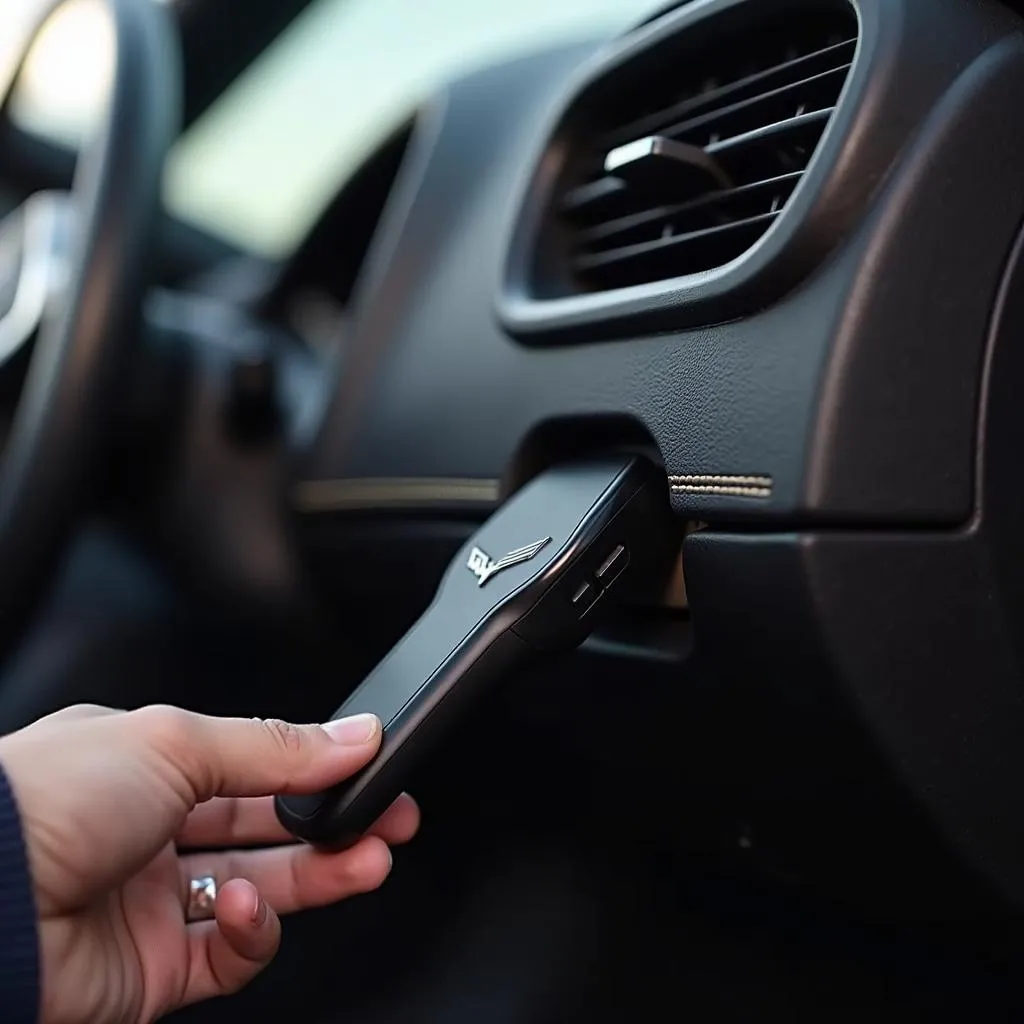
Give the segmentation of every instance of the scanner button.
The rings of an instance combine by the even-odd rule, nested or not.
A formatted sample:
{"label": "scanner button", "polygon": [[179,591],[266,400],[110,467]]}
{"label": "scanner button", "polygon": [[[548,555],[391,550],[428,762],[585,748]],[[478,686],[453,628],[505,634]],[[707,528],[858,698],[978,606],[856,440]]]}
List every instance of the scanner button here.
{"label": "scanner button", "polygon": [[573,607],[581,618],[594,604],[600,595],[600,591],[598,587],[589,582],[584,582],[578,588],[572,600]]}
{"label": "scanner button", "polygon": [[619,576],[629,563],[629,556],[628,549],[623,545],[618,545],[604,561],[596,572],[596,578],[602,587],[607,587]]}

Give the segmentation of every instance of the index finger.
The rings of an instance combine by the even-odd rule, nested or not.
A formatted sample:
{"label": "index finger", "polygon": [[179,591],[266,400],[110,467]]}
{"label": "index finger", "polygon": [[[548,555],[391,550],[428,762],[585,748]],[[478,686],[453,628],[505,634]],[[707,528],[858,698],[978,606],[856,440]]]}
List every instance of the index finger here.
{"label": "index finger", "polygon": [[374,715],[360,715],[320,725],[302,725],[267,719],[215,718],[168,707],[153,707],[130,713],[149,751],[155,752],[165,769],[172,771],[189,787],[197,804],[218,796],[244,797],[316,792],[337,784],[364,767],[376,753],[381,743],[381,724]]}
{"label": "index finger", "polygon": [[[281,825],[275,812],[273,798],[217,798],[200,805],[190,813],[175,841],[179,849],[239,847],[297,842],[295,837]],[[419,828],[420,813],[415,801],[407,794],[402,794],[370,829],[369,834],[375,835],[392,845],[408,842]]]}

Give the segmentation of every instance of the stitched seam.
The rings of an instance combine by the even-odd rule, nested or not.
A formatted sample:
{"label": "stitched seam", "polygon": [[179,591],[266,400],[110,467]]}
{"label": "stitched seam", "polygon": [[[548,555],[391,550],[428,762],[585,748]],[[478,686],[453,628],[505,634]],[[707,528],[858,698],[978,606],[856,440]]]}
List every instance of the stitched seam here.
{"label": "stitched seam", "polygon": [[674,493],[699,495],[766,499],[771,497],[773,484],[772,477],[764,475],[702,474],[690,474],[669,476],[670,488]]}
{"label": "stitched seam", "polygon": [[670,483],[684,485],[696,485],[705,484],[729,486],[751,486],[763,488],[771,488],[773,482],[771,477],[758,475],[746,475],[706,474],[704,475],[678,475],[669,477]]}
{"label": "stitched seam", "polygon": [[671,489],[677,493],[746,497],[767,498],[771,497],[771,492],[768,488],[717,486],[674,485]]}

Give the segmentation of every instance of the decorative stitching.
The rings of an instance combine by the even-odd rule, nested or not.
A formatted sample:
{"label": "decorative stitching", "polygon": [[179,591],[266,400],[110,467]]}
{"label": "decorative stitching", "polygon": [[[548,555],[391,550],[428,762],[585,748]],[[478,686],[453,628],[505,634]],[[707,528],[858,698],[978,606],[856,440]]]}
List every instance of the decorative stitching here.
{"label": "decorative stitching", "polygon": [[771,497],[773,484],[772,477],[763,475],[696,474],[669,476],[670,489],[676,493],[728,496],[765,499]]}
{"label": "decorative stitching", "polygon": [[703,475],[681,475],[668,477],[672,483],[698,484],[705,483],[714,484],[771,487],[773,482],[771,476],[755,475],[744,476],[721,474],[707,474]]}
{"label": "decorative stitching", "polygon": [[746,497],[767,498],[771,497],[771,490],[766,488],[744,487],[733,487],[713,485],[702,486],[684,485],[673,485],[671,489],[677,493]]}

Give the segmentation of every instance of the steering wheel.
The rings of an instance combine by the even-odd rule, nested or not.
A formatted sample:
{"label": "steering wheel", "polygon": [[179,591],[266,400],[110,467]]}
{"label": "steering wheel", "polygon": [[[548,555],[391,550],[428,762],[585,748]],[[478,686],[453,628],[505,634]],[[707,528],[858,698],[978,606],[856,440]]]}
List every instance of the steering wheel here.
{"label": "steering wheel", "polygon": [[[0,651],[16,639],[54,570],[100,466],[113,414],[119,404],[134,343],[160,209],[160,184],[165,155],[178,130],[180,113],[180,63],[175,29],[168,10],[149,0],[103,0],[114,45],[114,69],[97,128],[82,148],[69,201],[47,194],[33,197],[0,226],[0,343],[0,387],[14,396],[3,413],[10,424],[0,465]],[[6,109],[12,84],[46,21],[63,5],[64,0],[47,7],[5,78],[0,73],[0,96]],[[45,286],[56,238],[64,231],[68,242],[59,287]]]}

